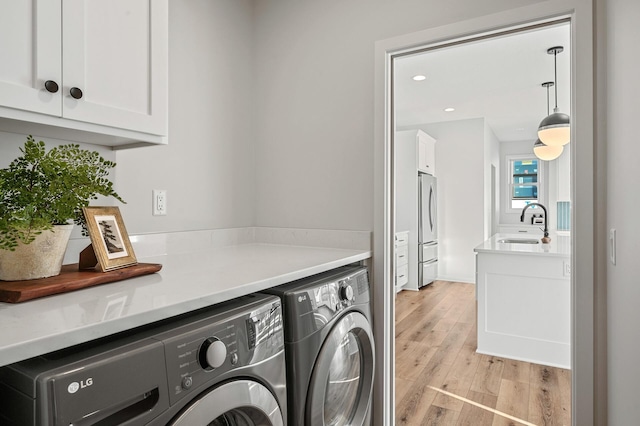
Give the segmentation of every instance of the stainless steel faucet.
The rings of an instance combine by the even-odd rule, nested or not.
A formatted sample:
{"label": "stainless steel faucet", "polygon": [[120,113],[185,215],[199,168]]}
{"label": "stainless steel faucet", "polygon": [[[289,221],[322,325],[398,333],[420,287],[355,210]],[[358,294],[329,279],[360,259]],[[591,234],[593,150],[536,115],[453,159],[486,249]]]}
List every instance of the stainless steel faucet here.
{"label": "stainless steel faucet", "polygon": [[539,203],[530,203],[525,206],[522,211],[520,221],[524,222],[525,211],[530,207],[533,206],[538,206],[542,208],[544,212],[544,231],[543,229],[544,235],[542,239],[541,238],[542,243],[548,243],[552,240],[549,238],[548,225],[548,218],[547,211],[544,205],[543,205]]}

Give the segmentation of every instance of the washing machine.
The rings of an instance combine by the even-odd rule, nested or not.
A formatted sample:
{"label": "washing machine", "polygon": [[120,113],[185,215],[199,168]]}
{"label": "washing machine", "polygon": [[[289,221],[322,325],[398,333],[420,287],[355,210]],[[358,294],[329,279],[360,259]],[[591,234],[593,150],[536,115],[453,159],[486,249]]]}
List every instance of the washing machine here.
{"label": "washing machine", "polygon": [[275,296],[253,295],[107,338],[20,362],[0,369],[0,424],[22,426],[155,425],[190,426],[243,425],[277,426],[286,425],[286,376],[281,301]]}
{"label": "washing machine", "polygon": [[279,296],[283,302],[285,330],[285,349],[287,361],[289,424],[299,426],[340,426],[347,425],[360,426],[370,424],[372,394],[375,362],[371,315],[369,282],[367,268],[360,266],[347,266],[271,289],[266,292]]}

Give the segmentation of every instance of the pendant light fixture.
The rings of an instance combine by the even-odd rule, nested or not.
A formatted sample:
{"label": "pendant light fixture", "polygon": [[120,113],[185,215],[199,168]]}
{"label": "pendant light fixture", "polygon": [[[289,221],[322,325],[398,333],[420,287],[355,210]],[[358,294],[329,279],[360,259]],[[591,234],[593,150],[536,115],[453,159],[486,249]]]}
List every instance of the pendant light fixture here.
{"label": "pendant light fixture", "polygon": [[[536,157],[542,160],[549,161],[553,160],[559,157],[562,153],[564,149],[564,146],[560,145],[553,146],[544,144],[540,139],[537,139],[534,144],[533,150]],[[547,90],[547,115],[549,115],[549,87],[554,86],[554,82],[546,82],[541,84],[543,88],[544,86]]]}
{"label": "pendant light fixture", "polygon": [[563,51],[563,46],[556,46],[548,49],[546,53],[554,55],[555,108],[553,114],[549,115],[541,121],[538,130],[538,137],[541,142],[550,146],[561,146],[570,142],[570,117],[566,114],[560,113],[557,104],[557,54]]}

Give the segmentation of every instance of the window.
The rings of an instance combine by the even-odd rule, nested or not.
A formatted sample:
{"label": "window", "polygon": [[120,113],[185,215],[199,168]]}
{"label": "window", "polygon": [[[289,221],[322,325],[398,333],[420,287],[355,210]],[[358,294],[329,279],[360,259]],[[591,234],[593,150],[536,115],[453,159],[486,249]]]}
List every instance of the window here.
{"label": "window", "polygon": [[542,189],[542,162],[535,157],[523,156],[507,156],[508,172],[507,178],[508,180],[508,209],[512,211],[520,211],[528,204],[536,202],[540,202]]}

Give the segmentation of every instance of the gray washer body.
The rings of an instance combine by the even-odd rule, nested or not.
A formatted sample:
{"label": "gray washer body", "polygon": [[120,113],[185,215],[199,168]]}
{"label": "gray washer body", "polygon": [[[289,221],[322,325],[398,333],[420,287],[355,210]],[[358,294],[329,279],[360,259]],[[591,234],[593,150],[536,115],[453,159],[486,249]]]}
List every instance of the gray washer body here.
{"label": "gray washer body", "polygon": [[[278,296],[282,299],[284,312],[288,399],[289,414],[288,421],[289,425],[324,426],[322,403],[318,404],[318,398],[324,399],[324,395],[314,395],[312,387],[314,374],[322,381],[328,381],[327,363],[320,367],[319,356],[330,335],[341,321],[351,314],[363,316],[367,323],[371,324],[370,292],[367,268],[362,266],[346,266],[264,291]],[[360,392],[362,396],[359,409],[365,411],[364,416],[355,416],[361,419],[348,425],[360,426],[370,422],[371,393],[374,367],[374,349],[372,335],[364,336],[368,342],[359,348],[364,354],[363,361],[367,363],[362,372]],[[344,293],[347,286],[351,286],[352,296],[349,300]],[[317,371],[321,368],[326,371]]]}
{"label": "gray washer body", "polygon": [[[186,415],[208,393],[229,383],[241,381],[259,385],[276,406],[271,420],[257,420],[256,423],[280,425],[286,423],[286,381],[281,301],[273,296],[251,295],[120,334],[41,356],[0,368],[0,424],[21,426],[98,425],[152,425],[189,424],[177,419]],[[207,365],[203,358],[206,351],[205,342],[209,339],[222,341],[226,350],[222,363],[217,369]],[[213,407],[222,414],[233,407]],[[252,409],[247,416],[264,414]],[[238,401],[238,412],[242,411],[243,401]]]}

